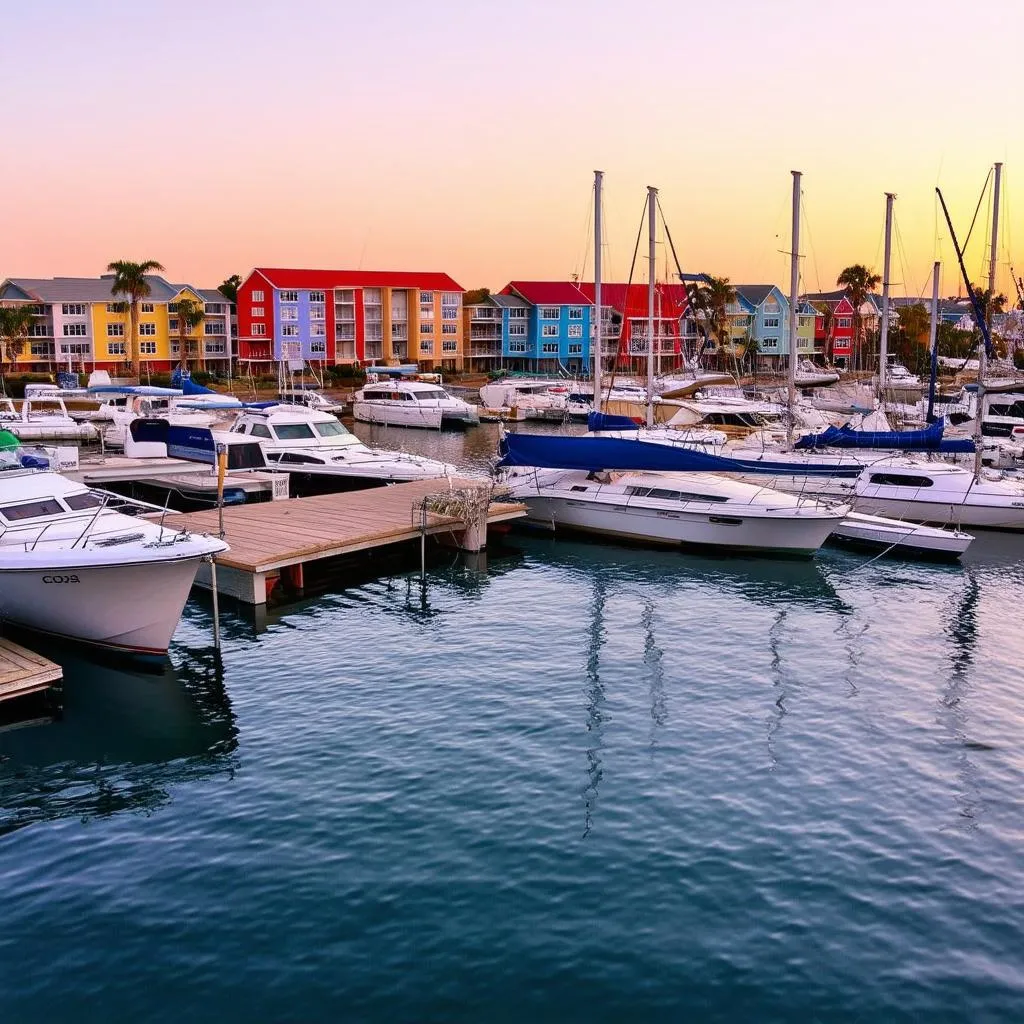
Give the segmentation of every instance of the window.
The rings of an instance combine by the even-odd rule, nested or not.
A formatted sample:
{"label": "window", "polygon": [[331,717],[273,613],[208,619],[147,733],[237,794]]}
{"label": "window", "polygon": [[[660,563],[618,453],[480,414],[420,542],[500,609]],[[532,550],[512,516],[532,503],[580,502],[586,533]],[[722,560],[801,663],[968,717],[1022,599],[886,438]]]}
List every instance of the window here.
{"label": "window", "polygon": [[280,302],[298,302],[298,292],[294,290],[285,290],[280,293]]}
{"label": "window", "polygon": [[322,337],[326,336],[326,328],[325,324],[319,323],[313,323],[310,327],[310,335],[313,337]]}
{"label": "window", "polygon": [[355,337],[355,327],[354,323],[348,322],[336,324],[335,339],[353,341]]}
{"label": "window", "polygon": [[583,329],[581,324],[570,324],[567,333],[569,338],[581,338],[582,336]]}
{"label": "window", "polygon": [[204,312],[208,314],[216,314],[223,315],[225,312],[225,303],[210,303],[208,302],[204,304]]}
{"label": "window", "polygon": [[509,324],[509,336],[526,336],[526,324]]}
{"label": "window", "polygon": [[542,326],[542,337],[557,337],[559,333],[558,325],[550,324],[546,324]]}
{"label": "window", "polygon": [[318,354],[322,355],[326,353],[326,342],[322,340],[311,341],[309,350],[311,354],[316,355]]}
{"label": "window", "polygon": [[442,352],[457,352],[457,342],[453,341],[442,341]]}
{"label": "window", "polygon": [[282,321],[298,321],[298,310],[296,306],[282,306],[280,312],[280,317]]}
{"label": "window", "polygon": [[775,313],[780,311],[780,305],[777,299],[769,298],[764,302],[764,311],[767,313]]}
{"label": "window", "polygon": [[320,290],[309,291],[309,303],[325,303],[325,291]]}
{"label": "window", "polygon": [[33,316],[42,316],[46,315],[46,306],[42,304],[35,304],[28,307]]}
{"label": "window", "polygon": [[510,353],[517,353],[515,352],[523,353],[527,351],[527,345],[525,341],[510,341],[508,348]]}
{"label": "window", "polygon": [[442,334],[447,335],[454,335],[458,333],[458,328],[456,323],[442,323]]}
{"label": "window", "polygon": [[142,302],[141,305],[141,313],[147,313],[151,314],[154,313],[154,304],[150,302]]}
{"label": "window", "polygon": [[419,348],[421,353],[423,352],[432,353],[433,349],[433,344],[432,340],[426,339],[421,339]]}
{"label": "window", "polygon": [[116,302],[106,303],[106,312],[109,314],[116,314],[121,312],[121,309],[119,308],[120,304]]}
{"label": "window", "polygon": [[421,301],[419,309],[419,315],[421,319],[433,319],[434,315],[434,308],[432,303],[425,303]]}
{"label": "window", "polygon": [[895,473],[873,473],[870,478],[871,483],[886,486],[920,488],[933,486],[933,479],[926,477]]}
{"label": "window", "polygon": [[774,337],[763,339],[760,344],[764,350],[776,349],[778,346],[779,339]]}
{"label": "window", "polygon": [[558,343],[546,342],[542,344],[542,352],[546,354],[558,354]]}
{"label": "window", "polygon": [[152,355],[156,354],[157,348],[155,342],[151,341],[140,342],[140,353]]}
{"label": "window", "polygon": [[558,307],[541,307],[539,314],[541,319],[556,320],[559,318],[559,312]]}
{"label": "window", "polygon": [[62,306],[62,314],[65,316],[85,316],[87,312],[87,308],[85,304],[71,303],[64,303]]}
{"label": "window", "polygon": [[178,318],[170,318],[168,324],[169,331],[173,332],[177,332],[180,326]]}
{"label": "window", "polygon": [[569,307],[569,319],[583,319],[583,312],[582,307]]}
{"label": "window", "polygon": [[770,317],[764,319],[764,327],[767,329],[777,329],[780,325],[780,317]]}
{"label": "window", "polygon": [[254,290],[251,294],[251,298],[252,302],[257,303],[262,303],[264,300],[264,290]]}
{"label": "window", "polygon": [[226,353],[226,345],[224,341],[218,341],[216,342],[207,342],[205,345],[205,350],[208,355],[222,355]]}
{"label": "window", "polygon": [[272,437],[271,433],[268,427],[261,423],[255,423],[250,426],[249,431],[250,435],[262,438],[271,439]]}
{"label": "window", "polygon": [[287,337],[297,337],[299,333],[297,326],[283,326],[281,332],[282,336]]}
{"label": "window", "polygon": [[107,324],[106,332],[108,337],[123,337],[125,332],[124,324],[118,324]]}
{"label": "window", "polygon": [[850,328],[852,321],[850,317],[841,317],[836,319],[837,327],[844,328]]}
{"label": "window", "polygon": [[139,336],[155,336],[156,332],[156,325],[153,323],[144,323],[139,325]]}
{"label": "window", "polygon": [[266,332],[266,326],[263,324],[253,324],[251,327],[251,336],[265,336]]}
{"label": "window", "polygon": [[310,320],[325,320],[325,307],[322,305],[311,305],[309,308],[309,316]]}
{"label": "window", "polygon": [[434,301],[434,292],[429,290],[421,290],[420,295],[420,303],[424,305],[428,304],[432,306]]}
{"label": "window", "polygon": [[126,352],[125,342],[108,342],[107,349],[109,355],[117,355],[124,356]]}
{"label": "window", "polygon": [[514,307],[508,310],[510,319],[526,319],[527,310],[523,307]]}
{"label": "window", "polygon": [[49,343],[37,343],[30,344],[30,352],[32,356],[43,357],[52,357],[53,353],[53,346]]}
{"label": "window", "polygon": [[70,343],[60,345],[61,354],[65,356],[72,355],[90,355],[90,345],[87,343]]}
{"label": "window", "polygon": [[63,335],[67,337],[72,336],[85,336],[87,333],[87,329],[85,324],[63,324]]}
{"label": "window", "polygon": [[70,509],[77,511],[92,508],[97,508],[104,504],[104,499],[97,495],[90,492],[81,492],[83,493],[65,495],[63,500]]}
{"label": "window", "polygon": [[578,354],[582,354],[582,343],[568,344],[568,353],[571,355]]}
{"label": "window", "polygon": [[459,306],[450,306],[442,305],[442,320],[457,320],[459,313]]}
{"label": "window", "polygon": [[28,334],[29,337],[47,337],[50,335],[51,331],[48,325],[44,324],[34,324],[29,327]]}
{"label": "window", "polygon": [[431,323],[421,323],[419,326],[419,333],[422,335],[433,335],[434,331],[434,325]]}
{"label": "window", "polygon": [[251,306],[251,316],[255,318],[260,318],[264,317],[264,307],[260,306]]}
{"label": "window", "polygon": [[16,521],[62,514],[65,510],[57,500],[50,498],[35,502],[10,505],[0,507],[0,512],[7,521]]}
{"label": "window", "polygon": [[339,422],[333,421],[331,422],[314,422],[313,427],[319,435],[324,437],[339,436],[348,434],[347,429]]}

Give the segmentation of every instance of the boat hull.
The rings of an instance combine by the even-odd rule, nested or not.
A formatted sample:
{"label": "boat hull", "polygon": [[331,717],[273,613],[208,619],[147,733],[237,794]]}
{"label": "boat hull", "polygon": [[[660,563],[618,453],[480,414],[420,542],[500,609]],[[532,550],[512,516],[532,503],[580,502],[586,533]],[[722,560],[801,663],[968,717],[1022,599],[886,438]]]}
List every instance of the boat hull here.
{"label": "boat hull", "polygon": [[856,511],[873,515],[960,527],[983,528],[1016,532],[1024,531],[1024,501],[1017,506],[964,503],[942,503],[863,495],[858,495],[852,499]]}
{"label": "boat hull", "polygon": [[837,515],[812,513],[782,516],[749,515],[738,509],[704,512],[668,511],[624,505],[611,505],[575,499],[536,495],[520,497],[528,507],[528,519],[534,526],[596,533],[634,542],[662,546],[683,546],[739,552],[762,552],[766,554],[810,557],[823,545],[837,524]]}
{"label": "boat hull", "polygon": [[353,407],[353,416],[356,421],[383,425],[430,429],[440,429],[442,425],[442,411],[438,408],[418,407],[413,403],[408,403],[409,408],[392,407],[368,402],[354,402]]}
{"label": "boat hull", "polygon": [[174,559],[127,564],[60,567],[58,553],[48,568],[0,568],[0,618],[26,628],[107,649],[138,656],[158,657],[166,653],[202,558],[196,554]]}

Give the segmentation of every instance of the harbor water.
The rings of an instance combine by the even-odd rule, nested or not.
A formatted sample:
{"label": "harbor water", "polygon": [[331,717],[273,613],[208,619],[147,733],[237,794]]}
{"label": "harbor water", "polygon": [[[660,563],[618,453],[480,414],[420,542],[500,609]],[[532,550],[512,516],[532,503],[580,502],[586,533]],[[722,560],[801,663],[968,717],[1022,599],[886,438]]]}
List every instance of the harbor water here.
{"label": "harbor water", "polygon": [[[909,564],[827,551],[811,562],[733,559],[512,534],[481,563],[453,553],[432,565],[423,589],[417,571],[398,571],[279,608],[257,623],[240,609],[222,609],[223,660],[213,657],[210,602],[190,601],[163,671],[148,674],[87,659],[72,650],[44,650],[66,667],[63,715],[0,731],[0,1020],[5,1021],[785,1021],[1019,1021],[1024,1007],[1024,664],[1024,538],[983,534],[959,566]],[[358,427],[364,437],[479,468],[494,454],[494,428],[442,434]]]}

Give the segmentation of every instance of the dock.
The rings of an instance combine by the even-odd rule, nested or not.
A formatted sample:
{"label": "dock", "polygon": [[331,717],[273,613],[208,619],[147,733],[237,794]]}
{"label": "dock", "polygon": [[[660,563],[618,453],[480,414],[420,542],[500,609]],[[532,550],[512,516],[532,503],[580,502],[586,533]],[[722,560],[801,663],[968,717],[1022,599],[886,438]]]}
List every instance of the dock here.
{"label": "dock", "polygon": [[62,667],[5,639],[0,638],[0,702],[47,689],[62,680]]}
{"label": "dock", "polygon": [[[487,481],[452,478],[413,482],[363,490],[227,507],[223,511],[225,538],[231,550],[217,557],[215,571],[217,592],[256,606],[263,605],[276,585],[282,580],[301,592],[304,565],[439,535],[464,550],[478,551],[485,546],[487,526],[525,516],[525,505],[507,501],[496,501]],[[218,510],[167,515],[164,523],[170,528],[198,533],[218,534]],[[203,564],[195,582],[206,589],[213,589],[211,566]],[[459,496],[475,496],[476,511],[468,508],[475,503]]]}

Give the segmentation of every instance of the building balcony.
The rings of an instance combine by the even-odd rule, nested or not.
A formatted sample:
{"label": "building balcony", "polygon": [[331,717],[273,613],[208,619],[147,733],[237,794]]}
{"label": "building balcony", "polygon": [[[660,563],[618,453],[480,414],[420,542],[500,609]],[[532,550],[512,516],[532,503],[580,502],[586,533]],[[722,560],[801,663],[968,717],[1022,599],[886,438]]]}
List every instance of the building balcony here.
{"label": "building balcony", "polygon": [[477,341],[501,340],[502,334],[500,327],[496,324],[489,324],[481,325],[471,324],[470,331],[470,340]]}
{"label": "building balcony", "polygon": [[380,340],[367,340],[364,347],[365,355],[367,359],[379,359],[383,358],[383,342]]}

